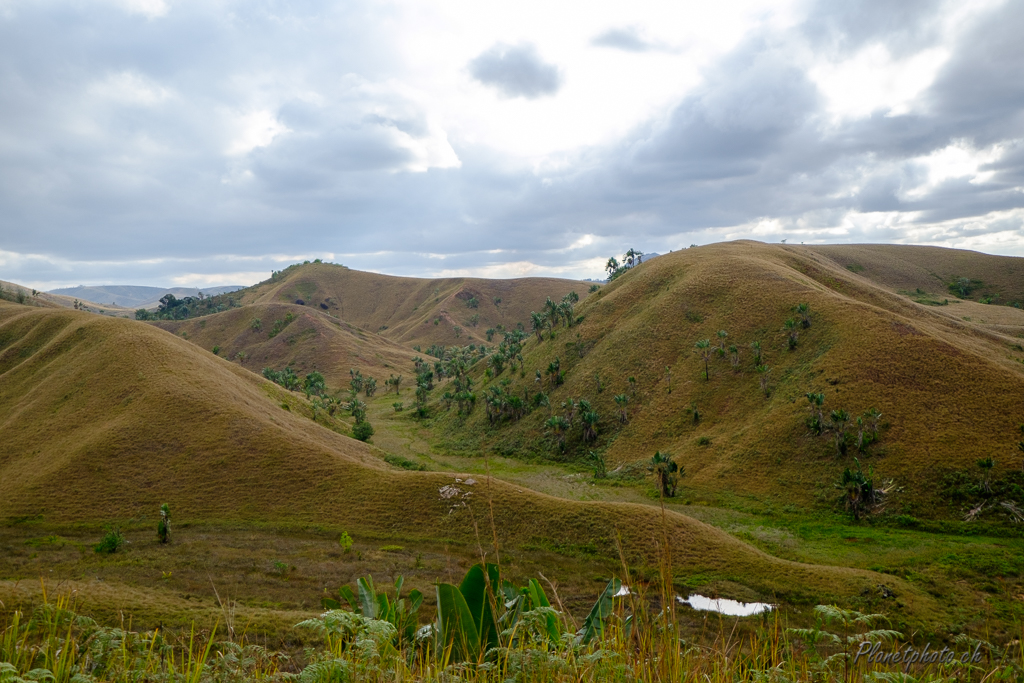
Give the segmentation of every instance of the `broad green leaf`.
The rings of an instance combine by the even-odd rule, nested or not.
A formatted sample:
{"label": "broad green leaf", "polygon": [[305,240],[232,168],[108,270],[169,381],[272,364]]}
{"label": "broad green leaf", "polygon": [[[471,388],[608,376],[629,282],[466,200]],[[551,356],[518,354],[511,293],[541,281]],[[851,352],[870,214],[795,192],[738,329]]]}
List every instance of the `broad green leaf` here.
{"label": "broad green leaf", "polygon": [[358,593],[363,616],[372,619],[378,618],[378,604],[376,598],[376,593],[373,584],[372,577],[368,576],[357,580]]}
{"label": "broad green leaf", "polygon": [[423,596],[421,592],[415,589],[409,593],[409,613],[411,614],[418,611],[423,601]]}
{"label": "broad green leaf", "polygon": [[478,659],[481,653],[479,634],[478,629],[466,601],[458,587],[450,584],[437,584],[437,603],[439,642],[439,647],[450,652],[450,661],[455,662],[464,661],[469,658]]}
{"label": "broad green leaf", "polygon": [[346,586],[342,586],[339,590],[340,596],[348,602],[352,610],[357,613],[361,613],[361,609],[360,604],[350,587]]}
{"label": "broad green leaf", "polygon": [[605,621],[612,611],[614,597],[619,591],[622,585],[619,579],[613,577],[595,604],[585,621],[580,633],[584,645],[588,644],[594,637],[603,634]]}
{"label": "broad green leaf", "polygon": [[494,592],[499,585],[498,565],[487,563],[485,575],[483,566],[479,564],[473,565],[468,571],[460,585],[459,589],[465,599],[476,625],[480,642],[489,648],[498,646],[498,632],[493,609],[495,601]]}

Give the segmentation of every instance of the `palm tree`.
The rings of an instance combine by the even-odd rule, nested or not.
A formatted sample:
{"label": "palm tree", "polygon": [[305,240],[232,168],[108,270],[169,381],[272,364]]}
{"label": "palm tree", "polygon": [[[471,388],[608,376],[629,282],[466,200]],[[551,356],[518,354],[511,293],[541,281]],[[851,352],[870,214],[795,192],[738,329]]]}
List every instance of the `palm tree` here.
{"label": "palm tree", "polygon": [[620,395],[615,395],[614,400],[620,412],[620,420],[623,424],[628,422],[627,407],[629,400],[629,396],[625,394],[618,394]]}
{"label": "palm tree", "polygon": [[884,491],[875,489],[873,485],[873,473],[870,469],[868,474],[863,473],[859,459],[855,459],[857,470],[846,468],[843,473],[837,486],[844,491],[845,504],[848,511],[852,513],[855,520],[859,520],[862,514],[870,511]]}
{"label": "palm tree", "polygon": [[762,364],[762,349],[759,341],[751,342],[750,347],[754,356],[754,363],[755,367]]}
{"label": "palm tree", "polygon": [[535,333],[539,342],[543,341],[541,333],[545,327],[546,323],[544,316],[542,314],[535,312],[531,312],[531,323],[532,329]]}
{"label": "palm tree", "polygon": [[581,419],[583,423],[583,435],[584,441],[588,443],[597,438],[597,424],[599,420],[599,414],[591,408],[581,413]]}
{"label": "palm tree", "polygon": [[357,398],[353,397],[346,407],[355,419],[356,423],[360,423],[366,418],[366,404]]}
{"label": "palm tree", "polygon": [[790,350],[796,349],[798,338],[798,322],[792,318],[784,322],[784,328],[788,333],[788,346]]}
{"label": "palm tree", "polygon": [[654,474],[659,486],[660,494],[665,497],[674,497],[679,477],[685,476],[685,471],[676,464],[670,454],[657,451],[648,463],[648,470]]}
{"label": "palm tree", "polygon": [[553,415],[544,423],[546,427],[552,431],[556,437],[560,448],[564,448],[566,434],[569,428],[569,423],[563,416]]}
{"label": "palm tree", "polygon": [[982,490],[987,496],[992,494],[990,479],[991,477],[991,472],[995,464],[995,460],[991,457],[981,459],[977,459],[976,463],[983,473],[982,484]]}
{"label": "palm tree", "polygon": [[837,455],[845,454],[847,446],[846,443],[846,431],[851,416],[844,409],[831,410],[830,417],[831,421],[830,428],[834,433]]}
{"label": "palm tree", "polygon": [[802,328],[806,329],[811,326],[810,313],[809,305],[806,303],[800,303],[795,308],[796,311],[801,317]]}
{"label": "palm tree", "polygon": [[566,401],[562,402],[561,406],[564,412],[564,418],[569,426],[570,427],[573,425],[574,419],[579,406],[571,397]]}
{"label": "palm tree", "polygon": [[594,451],[589,451],[588,460],[592,462],[595,470],[593,478],[602,479],[607,477],[607,472],[606,463],[602,455]]}
{"label": "palm tree", "polygon": [[805,395],[809,402],[810,416],[808,420],[808,427],[817,434],[820,434],[824,428],[822,408],[825,398],[824,393],[818,393],[808,392]]}
{"label": "palm tree", "polygon": [[551,335],[554,336],[554,328],[557,323],[560,316],[560,311],[556,302],[552,301],[550,297],[547,297],[544,307],[545,312],[549,322],[549,326],[552,330]]}
{"label": "palm tree", "polygon": [[724,357],[725,351],[725,341],[729,334],[724,330],[720,330],[716,333],[719,340],[719,355]]}
{"label": "palm tree", "polygon": [[706,339],[700,340],[694,346],[705,362],[705,377],[706,381],[709,381],[709,374],[708,365],[712,352],[710,341],[711,340]]}
{"label": "palm tree", "polygon": [[615,257],[610,257],[606,263],[605,269],[608,273],[610,278],[619,268],[619,263]]}
{"label": "palm tree", "polygon": [[730,361],[733,367],[738,367],[740,363],[739,352],[738,347],[734,344],[729,346]]}
{"label": "palm tree", "polygon": [[558,382],[560,373],[560,360],[557,356],[548,366],[546,373],[551,378],[551,391],[553,391]]}

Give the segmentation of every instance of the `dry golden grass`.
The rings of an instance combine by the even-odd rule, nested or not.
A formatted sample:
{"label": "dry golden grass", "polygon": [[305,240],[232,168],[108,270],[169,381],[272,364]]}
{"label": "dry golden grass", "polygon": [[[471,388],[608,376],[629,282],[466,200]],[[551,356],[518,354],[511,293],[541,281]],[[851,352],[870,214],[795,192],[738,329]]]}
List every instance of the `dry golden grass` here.
{"label": "dry golden grass", "polygon": [[[534,374],[559,356],[567,381],[549,397],[555,410],[569,397],[590,399],[601,416],[601,436],[594,447],[604,451],[611,467],[648,458],[657,450],[672,452],[686,471],[682,496],[708,500],[751,499],[755,507],[832,505],[839,495],[833,486],[843,468],[852,466],[856,449],[839,459],[826,436],[811,436],[804,422],[809,412],[805,392],[825,392],[825,412],[842,407],[855,418],[873,406],[883,413],[881,439],[861,461],[874,468],[877,480],[892,478],[904,490],[890,498],[889,510],[923,516],[958,514],[958,508],[941,501],[940,479],[947,470],[964,469],[977,476],[976,459],[992,455],[997,461],[995,476],[1022,467],[1016,445],[1024,419],[1024,351],[1010,331],[1024,331],[1024,310],[969,303],[937,307],[921,305],[844,268],[812,248],[742,242],[704,246],[665,255],[644,264],[611,283],[579,307],[586,321],[575,329],[558,329],[556,340],[528,341],[524,378],[515,377],[513,392],[537,391]],[[448,426],[450,443],[484,434],[472,447],[551,453],[553,444],[543,436],[548,410],[538,410],[518,424],[491,430],[481,409],[464,426],[453,418]],[[717,346],[719,329],[729,333],[725,343],[739,346],[741,364],[734,368],[727,357],[711,360],[709,382],[694,347],[703,338]],[[812,327],[800,330],[797,349],[789,351],[783,325],[799,302],[811,305]],[[986,257],[971,272],[995,282],[994,273],[1020,267],[1021,259]],[[749,343],[760,341],[770,373],[770,397],[761,393]],[[618,424],[614,395],[630,392],[629,376],[636,377],[638,390],[629,404],[629,425]],[[951,313],[969,306],[992,314],[996,329]],[[849,250],[887,282],[898,281],[861,254],[886,249],[853,247]],[[703,417],[695,425],[689,407],[695,403]],[[581,359],[574,347],[578,340],[587,351]],[[829,247],[829,254],[844,255],[844,247]],[[900,254],[917,252],[909,248],[891,248]],[[600,376],[603,390],[598,394],[595,374]]]}
{"label": "dry golden grass", "polygon": [[[0,280],[0,285],[8,292],[22,290],[29,298],[27,303],[34,306],[48,308],[74,308],[75,298],[63,295],[53,294],[45,292],[38,292],[32,297],[32,289],[18,284]],[[126,316],[133,317],[135,311],[115,305],[97,303],[85,300],[77,300],[89,310],[95,312],[122,317]]]}
{"label": "dry golden grass", "polygon": [[[306,306],[317,307],[325,303],[329,312],[347,322],[406,345],[486,343],[485,330],[500,325],[511,328],[519,321],[528,325],[531,311],[540,311],[547,297],[558,300],[573,290],[584,299],[591,283],[553,278],[528,278],[501,280],[466,278],[427,279],[396,277],[352,270],[340,265],[314,263],[290,268],[277,278],[232,295],[244,303],[292,303],[302,299]],[[474,297],[478,307],[470,308],[467,303]],[[474,325],[470,319],[479,314],[479,321]],[[455,327],[462,329],[456,336]]]}
{"label": "dry golden grass", "polygon": [[[329,388],[335,390],[348,387],[350,369],[359,370],[365,377],[376,376],[380,392],[385,391],[383,380],[393,373],[411,377],[414,367],[411,359],[417,355],[410,347],[397,344],[384,337],[366,331],[317,309],[293,304],[270,304],[258,303],[208,316],[181,321],[159,321],[152,323],[209,351],[218,346],[220,356],[232,360],[257,373],[264,367],[279,369],[289,365],[301,376],[316,369],[324,374]],[[285,320],[289,313],[295,318],[283,331],[273,337],[269,336],[275,320]],[[260,330],[254,330],[251,325],[255,318],[261,321]]]}
{"label": "dry golden grass", "polygon": [[[873,605],[881,600],[876,584],[893,585],[900,599],[885,604],[900,618],[934,626],[946,617],[934,599],[899,579],[853,570],[780,561],[692,518],[639,505],[564,501],[497,481],[459,482],[450,474],[396,471],[386,468],[370,447],[317,425],[304,415],[304,401],[245,370],[166,332],[143,323],[63,310],[47,310],[0,303],[0,430],[5,436],[0,456],[0,519],[42,518],[42,524],[95,523],[153,515],[161,503],[169,502],[178,521],[318,526],[399,539],[402,545],[446,540],[457,554],[472,556],[483,550],[493,555],[492,538],[508,553],[530,546],[582,547],[595,558],[616,558],[620,544],[632,566],[656,568],[664,555],[663,540],[669,541],[676,577],[704,575],[758,594],[786,600]],[[454,498],[440,496],[440,488],[458,484]]]}

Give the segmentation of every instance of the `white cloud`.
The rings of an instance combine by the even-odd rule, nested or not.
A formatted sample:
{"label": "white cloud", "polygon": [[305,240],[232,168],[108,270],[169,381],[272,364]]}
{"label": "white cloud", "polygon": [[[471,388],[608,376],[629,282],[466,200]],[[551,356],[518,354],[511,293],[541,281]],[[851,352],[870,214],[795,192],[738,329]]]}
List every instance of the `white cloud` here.
{"label": "white cloud", "polygon": [[226,151],[228,155],[236,156],[246,154],[257,148],[264,147],[272,143],[277,136],[290,131],[287,127],[278,121],[273,113],[267,110],[259,110],[234,117],[232,140],[229,144]]}
{"label": "white cloud", "polygon": [[950,57],[950,51],[944,47],[929,48],[902,60],[894,59],[886,45],[874,44],[863,49],[851,58],[841,62],[821,64],[810,69],[808,75],[826,98],[828,110],[835,118],[862,118],[881,110],[890,116],[908,113],[916,97],[933,83],[940,69]]}
{"label": "white cloud", "polygon": [[143,75],[133,71],[123,71],[108,75],[105,79],[95,82],[89,86],[87,90],[91,95],[114,103],[147,106],[152,106],[168,100],[172,95],[171,91]]}
{"label": "white cloud", "polygon": [[122,8],[131,13],[143,15],[151,19],[158,18],[166,15],[170,9],[166,0],[115,0]]}
{"label": "white cloud", "polygon": [[240,271],[238,272],[223,272],[189,273],[175,276],[169,279],[173,286],[182,287],[195,287],[199,288],[206,287],[234,285],[249,285],[267,279],[271,274],[267,271]]}
{"label": "white cloud", "polygon": [[972,185],[987,182],[995,173],[991,170],[981,170],[982,166],[998,161],[1005,151],[1005,144],[998,144],[982,149],[974,149],[969,140],[958,140],[943,148],[935,151],[926,156],[917,158],[910,162],[926,169],[927,178],[925,182],[904,192],[904,196],[910,199],[918,199],[931,193],[938,185],[947,180],[967,177]]}

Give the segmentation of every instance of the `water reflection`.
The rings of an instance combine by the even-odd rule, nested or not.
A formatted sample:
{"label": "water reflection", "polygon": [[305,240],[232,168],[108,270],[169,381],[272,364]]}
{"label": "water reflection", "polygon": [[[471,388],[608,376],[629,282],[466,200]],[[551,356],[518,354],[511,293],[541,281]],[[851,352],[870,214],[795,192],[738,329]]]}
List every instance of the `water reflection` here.
{"label": "water reflection", "polygon": [[707,611],[713,611],[731,616],[748,616],[758,614],[772,610],[774,605],[759,602],[745,603],[728,599],[712,599],[698,594],[694,594],[685,599],[677,595],[677,600],[682,604],[688,605],[696,610]]}

